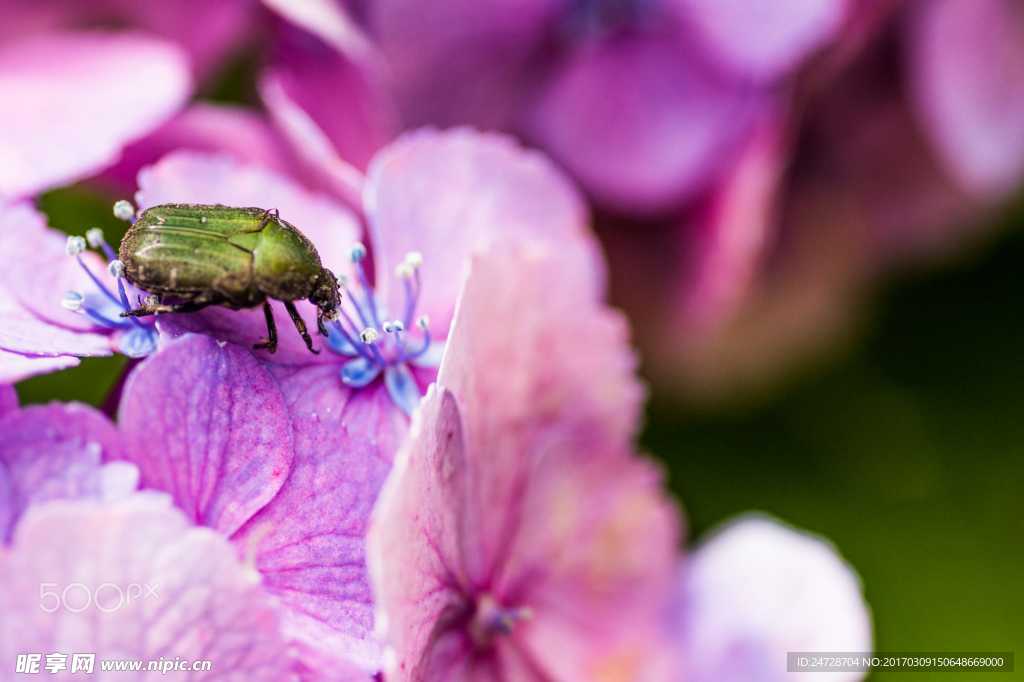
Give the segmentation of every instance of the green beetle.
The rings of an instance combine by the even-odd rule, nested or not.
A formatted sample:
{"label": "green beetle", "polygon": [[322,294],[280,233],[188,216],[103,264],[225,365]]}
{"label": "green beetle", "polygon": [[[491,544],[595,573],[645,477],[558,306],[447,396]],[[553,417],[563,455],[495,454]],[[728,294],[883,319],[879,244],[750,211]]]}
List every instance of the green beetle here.
{"label": "green beetle", "polygon": [[314,246],[298,229],[280,218],[277,209],[239,208],[221,205],[163,204],[142,211],[121,242],[118,253],[127,280],[151,295],[136,308],[121,315],[137,317],[166,312],[194,312],[213,304],[235,309],[251,308],[263,304],[268,337],[253,346],[276,352],[277,334],[269,299],[281,300],[311,353],[318,353],[293,301],[307,299],[318,308],[317,322],[320,333],[326,336],[325,320],[333,319],[340,302],[338,282],[334,274],[324,267]]}

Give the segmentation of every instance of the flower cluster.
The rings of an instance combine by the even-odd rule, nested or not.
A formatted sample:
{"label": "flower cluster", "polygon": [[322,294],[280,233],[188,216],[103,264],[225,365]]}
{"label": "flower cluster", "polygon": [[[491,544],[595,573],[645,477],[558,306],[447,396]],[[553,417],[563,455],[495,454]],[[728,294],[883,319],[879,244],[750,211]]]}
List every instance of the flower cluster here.
{"label": "flower cluster", "polygon": [[[693,548],[657,468],[635,445],[645,399],[625,317],[608,306],[608,266],[591,226],[590,198],[600,220],[668,230],[608,230],[612,268],[629,262],[628,288],[659,378],[697,366],[709,385],[716,369],[757,365],[748,355],[785,346],[779,327],[800,335],[889,250],[917,248],[945,229],[934,217],[1000,201],[1024,176],[1020,10],[1011,0],[870,1],[626,0],[439,1],[356,3],[286,0],[152,3],[96,2],[17,3],[5,8],[0,80],[14,105],[0,112],[0,580],[0,656],[7,664],[24,651],[94,651],[108,657],[211,659],[218,674],[244,680],[772,682],[781,678],[785,651],[869,651],[872,626],[856,575],[828,542],[756,514],[730,522]],[[146,297],[99,228],[69,225],[72,237],[49,226],[33,200],[46,190],[77,182],[134,196],[113,205],[122,222],[167,203],[271,208],[306,235],[339,283],[341,303],[311,354],[275,300],[268,309],[282,331],[276,352],[254,347],[267,323],[259,308],[127,316]],[[19,406],[11,384],[114,352],[132,358],[104,413],[82,405]],[[266,112],[186,100],[244,42],[269,46],[257,84]],[[905,194],[876,203],[874,169],[861,154],[886,149]],[[911,86],[880,81],[876,45],[904,46]],[[111,608],[97,596],[108,584],[136,597]],[[736,323],[753,295],[766,325]],[[40,609],[40,582],[59,590],[59,609]],[[297,315],[313,328],[314,304],[296,301]],[[65,604],[68,585],[89,596],[89,604]],[[828,244],[805,260],[808,238]],[[949,61],[951,43],[973,57]]]}

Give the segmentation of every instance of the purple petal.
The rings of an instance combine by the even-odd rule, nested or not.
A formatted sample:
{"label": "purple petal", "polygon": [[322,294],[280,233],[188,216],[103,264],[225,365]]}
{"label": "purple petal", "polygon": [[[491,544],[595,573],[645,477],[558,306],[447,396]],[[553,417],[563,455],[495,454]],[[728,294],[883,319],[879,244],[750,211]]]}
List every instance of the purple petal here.
{"label": "purple petal", "polygon": [[390,468],[393,456],[407,429],[407,419],[394,405],[381,385],[352,391],[341,384],[336,366],[319,366],[296,370],[277,369],[294,427],[295,458],[288,478],[275,499],[258,514],[233,538],[241,551],[253,555],[266,587],[281,600],[287,611],[285,626],[290,636],[320,650],[333,650],[369,670],[380,666],[378,645],[372,640],[372,601],[366,575],[364,540],[371,508]]}
{"label": "purple petal", "polygon": [[0,496],[0,540],[9,540],[16,521],[29,506],[53,500],[84,497],[109,498],[126,494],[135,488],[138,478],[133,468],[121,463],[104,465],[101,460],[121,457],[123,453],[122,442],[114,426],[100,413],[86,406],[53,404],[46,406],[35,406],[11,412],[0,418],[0,488],[4,494]]}
{"label": "purple petal", "polygon": [[406,415],[411,417],[419,403],[422,394],[413,374],[406,365],[402,363],[385,369],[384,380],[387,391],[393,401]]}
{"label": "purple petal", "polygon": [[[704,543],[686,564],[683,579],[682,641],[685,679],[695,682],[781,682],[790,678],[784,670],[787,651],[871,651],[872,643],[870,618],[857,576],[828,542],[764,518],[753,517],[731,524]],[[862,679],[863,673],[830,673],[819,678],[844,682]]]}
{"label": "purple petal", "polygon": [[[41,319],[71,330],[96,331],[97,327],[88,317],[66,310],[60,303],[69,290],[91,295],[99,291],[74,258],[66,254],[67,237],[62,233],[47,226],[45,217],[26,203],[0,205],[0,250],[3,266],[0,270],[0,309],[10,310],[12,300]],[[114,284],[98,254],[86,252],[80,256],[94,275],[113,290]],[[90,340],[90,335],[83,335],[83,343],[88,347],[95,344],[95,339]]]}
{"label": "purple petal", "polygon": [[672,40],[625,39],[602,43],[571,56],[555,75],[540,98],[531,123],[532,135],[565,164],[598,199],[620,208],[650,213],[668,209],[702,189],[727,157],[757,108],[760,95],[746,87],[718,80],[704,70]]}
{"label": "purple petal", "polygon": [[739,76],[767,80],[779,78],[799,65],[800,61],[835,37],[854,2],[847,0],[777,0],[767,3],[756,0],[672,0],[684,22],[695,28],[698,41],[720,62]]}
{"label": "purple petal", "polygon": [[[513,235],[557,243],[567,269],[589,270],[589,284],[594,290],[604,287],[604,272],[597,245],[587,230],[587,209],[568,181],[543,157],[524,150],[508,138],[461,129],[448,132],[422,131],[406,135],[379,154],[371,165],[364,199],[376,261],[376,288],[390,310],[402,310],[403,288],[393,272],[408,252],[421,252],[423,289],[418,310],[429,315],[433,337],[445,338],[471,252],[501,235]],[[506,322],[492,317],[492,323],[503,328]]]}
{"label": "purple petal", "polygon": [[44,356],[29,356],[0,350],[0,384],[14,383],[34,376],[76,366],[81,362],[77,357],[67,356],[48,357]]}
{"label": "purple petal", "polygon": [[272,682],[287,679],[292,657],[279,631],[278,617],[254,570],[240,563],[231,544],[210,529],[190,527],[185,517],[162,494],[139,493],[118,502],[68,501],[39,506],[25,516],[8,551],[0,552],[0,598],[6,611],[0,622],[0,656],[12,662],[19,652],[94,652],[97,659],[115,658],[211,660],[213,676]]}
{"label": "purple petal", "polygon": [[0,385],[0,417],[17,409],[18,405],[18,396],[13,386],[7,385]]}
{"label": "purple petal", "polygon": [[361,388],[366,386],[378,377],[380,371],[380,367],[377,363],[368,361],[367,359],[360,357],[348,361],[342,366],[341,373],[341,378],[344,384],[350,387],[357,388]]}
{"label": "purple petal", "polygon": [[918,5],[912,26],[910,62],[914,101],[927,131],[946,165],[965,188],[984,197],[997,196],[1015,187],[1024,179],[1024,9],[1015,0],[935,0]]}
{"label": "purple petal", "polygon": [[126,457],[138,465],[144,486],[168,492],[191,520],[231,535],[274,498],[286,480],[292,464],[293,442],[287,408],[276,381],[247,350],[202,336],[189,335],[172,342],[138,366],[129,377],[120,403],[119,422],[126,439]]}
{"label": "purple petal", "polygon": [[403,122],[408,126],[435,125],[472,125],[481,129],[507,129],[517,123],[537,74],[535,59],[556,27],[566,4],[563,0],[451,0],[431,5],[431,12],[423,12],[421,3],[414,0],[378,0],[366,6],[370,29],[387,58],[394,90],[402,110]]}
{"label": "purple petal", "polygon": [[116,160],[121,147],[166,121],[184,102],[189,93],[190,81],[186,59],[178,48],[137,34],[47,34],[8,44],[0,50],[0,89],[8,100],[19,105],[4,107],[0,119],[0,197],[24,196],[87,176]]}

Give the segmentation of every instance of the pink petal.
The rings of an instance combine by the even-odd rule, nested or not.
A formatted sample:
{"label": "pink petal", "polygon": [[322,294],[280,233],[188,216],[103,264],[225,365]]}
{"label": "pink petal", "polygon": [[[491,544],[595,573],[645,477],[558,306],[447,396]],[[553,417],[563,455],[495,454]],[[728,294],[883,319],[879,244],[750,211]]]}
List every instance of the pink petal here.
{"label": "pink petal", "polygon": [[198,102],[145,138],[126,147],[119,163],[104,175],[104,179],[112,180],[118,187],[134,191],[138,172],[145,166],[154,163],[164,156],[176,150],[184,150],[226,154],[242,163],[257,165],[287,176],[293,170],[288,151],[283,141],[265,117],[247,108]]}
{"label": "pink petal", "polygon": [[11,662],[19,652],[95,652],[97,672],[104,658],[212,660],[212,675],[256,681],[278,682],[286,678],[292,659],[279,631],[276,610],[260,586],[257,572],[239,563],[232,545],[210,529],[190,527],[185,517],[162,495],[141,492],[118,502],[75,501],[57,502],[32,509],[19,526],[11,549],[0,554],[0,597],[5,605],[5,617],[0,620],[0,655]]}
{"label": "pink petal", "polygon": [[[503,674],[518,680],[515,670],[541,670],[550,679],[594,679],[585,670],[611,640],[619,641],[628,632],[652,629],[673,585],[678,530],[672,510],[660,492],[660,478],[626,449],[636,425],[642,392],[633,376],[634,364],[622,320],[598,304],[588,272],[567,267],[553,244],[505,239],[473,257],[435,388],[425,398],[374,516],[369,544],[371,572],[386,637],[395,654],[391,673],[399,680],[431,679],[448,670],[451,679],[484,680]],[[516,625],[515,633],[495,643],[497,658],[475,668],[474,645],[460,619],[470,618],[483,589],[504,605],[530,608],[534,617]],[[493,320],[515,319],[515,325],[496,325]],[[406,572],[394,572],[393,565],[412,567]]]}
{"label": "pink petal", "polygon": [[263,77],[259,84],[260,95],[271,118],[281,135],[288,143],[297,160],[302,164],[303,175],[312,186],[327,191],[353,209],[359,209],[364,178],[362,172],[351,163],[341,158],[332,141],[313,118],[289,95],[282,80],[270,74]]}
{"label": "pink petal", "polygon": [[144,486],[167,491],[191,520],[231,535],[275,497],[291,470],[293,455],[291,426],[283,396],[272,376],[248,351],[231,344],[222,345],[205,336],[190,335],[174,341],[139,365],[130,375],[120,402],[119,423],[126,439],[125,457],[139,466]]}
{"label": "pink petal", "polygon": [[[368,40],[351,20],[340,4],[326,0],[263,0],[292,23],[278,37],[276,56],[269,78],[288,100],[301,108],[327,137],[340,157],[357,168],[365,168],[374,153],[398,132],[397,116],[383,82],[384,65]],[[277,103],[273,98],[267,104]]]}
{"label": "pink petal", "polygon": [[136,471],[124,464],[102,465],[103,458],[119,458],[123,453],[122,442],[115,428],[101,413],[83,405],[82,404],[34,406],[11,412],[0,418],[0,492],[0,540],[9,540],[16,521],[29,506],[53,500],[86,497],[103,498],[124,495],[134,489],[138,479]]}
{"label": "pink petal", "polygon": [[454,397],[448,392],[432,386],[417,412],[406,443],[401,450],[375,509],[367,542],[367,558],[376,601],[377,617],[393,655],[385,672],[388,680],[427,680],[432,658],[438,664],[446,655],[456,658],[466,653],[468,644],[454,639],[438,642],[439,624],[446,612],[467,608],[460,590],[472,584],[466,560],[471,560],[479,538],[475,526],[475,501],[471,499],[461,419]]}
{"label": "pink petal", "polygon": [[758,105],[759,94],[745,86],[719,80],[708,73],[675,42],[665,39],[625,39],[597,44],[570,57],[554,75],[539,100],[530,124],[533,137],[563,163],[597,199],[621,209],[649,213],[668,210],[704,187],[737,142]]}
{"label": "pink petal", "polygon": [[696,37],[712,56],[739,75],[764,80],[779,78],[799,65],[800,61],[835,37],[840,29],[852,3],[847,0],[777,0],[767,3],[756,0],[673,0],[685,22],[696,28]]}
{"label": "pink petal", "polygon": [[[40,319],[71,330],[96,331],[98,327],[84,315],[74,313],[62,307],[61,302],[67,291],[74,291],[87,294],[98,294],[97,288],[74,259],[66,254],[67,235],[48,227],[44,216],[26,203],[0,205],[0,250],[3,266],[0,270],[0,297],[5,297],[0,308],[10,310],[12,300]],[[85,252],[81,256],[94,275],[115,292],[114,283],[101,259],[95,252]],[[95,347],[98,341],[90,334],[82,334],[83,345]]]}
{"label": "pink petal", "polygon": [[35,376],[76,366],[81,362],[77,357],[67,356],[48,357],[42,356],[29,356],[10,352],[0,349],[0,383],[14,383]]}
{"label": "pink petal", "polygon": [[123,146],[161,124],[181,106],[189,94],[190,80],[186,58],[176,47],[141,35],[91,33],[87,34],[55,34],[32,37],[0,47],[0,89],[8,100],[19,104],[3,108],[0,119],[0,196],[23,196],[82,178],[114,162]]}
{"label": "pink petal", "polygon": [[[784,671],[787,651],[871,651],[872,643],[870,618],[857,576],[828,542],[764,518],[755,517],[733,523],[706,541],[687,563],[684,571],[683,656],[686,663],[685,678],[694,682],[771,682],[791,679]],[[809,680],[846,682],[863,678],[863,673],[806,673]]]}
{"label": "pink petal", "polygon": [[966,189],[984,196],[1000,195],[1017,186],[1024,178],[1024,9],[1015,0],[935,0],[918,6],[912,25],[910,63],[914,101],[927,131],[946,165]]}
{"label": "pink petal", "polygon": [[325,196],[309,192],[287,178],[257,165],[240,163],[226,156],[187,152],[176,152],[140,172],[138,202],[141,208],[176,202],[213,204],[218,203],[234,206],[252,206],[278,209],[282,218],[292,224],[314,242],[325,266],[339,273],[347,270],[349,246],[359,238],[360,230],[355,215]]}
{"label": "pink petal", "polygon": [[[508,138],[461,129],[447,132],[429,130],[408,134],[376,156],[369,173],[365,202],[376,260],[377,288],[391,311],[401,310],[403,286],[395,279],[394,269],[410,251],[421,252],[424,262],[421,271],[423,287],[419,310],[429,316],[434,337],[446,335],[453,312],[453,305],[465,275],[469,254],[503,234],[541,240],[558,246],[565,269],[582,274],[589,297],[604,286],[604,272],[596,242],[587,230],[587,210],[569,182],[542,156],[523,150]],[[501,318],[490,318],[497,328],[507,327]]]}
{"label": "pink petal", "polygon": [[683,285],[683,304],[680,313],[688,333],[700,333],[725,321],[744,301],[754,283],[766,247],[774,235],[778,219],[776,212],[777,195],[787,159],[782,127],[776,118],[766,121],[753,131],[740,154],[701,210],[692,212],[684,227],[688,231],[684,240],[689,267]]}
{"label": "pink petal", "polygon": [[380,668],[380,650],[372,638],[372,601],[366,574],[364,541],[370,512],[407,428],[406,418],[393,404],[382,385],[354,391],[341,384],[336,365],[293,370],[277,370],[294,428],[295,458],[288,478],[276,497],[233,538],[241,550],[253,556],[267,589],[278,597],[287,610],[284,627],[290,636],[317,650],[341,655],[367,669]]}

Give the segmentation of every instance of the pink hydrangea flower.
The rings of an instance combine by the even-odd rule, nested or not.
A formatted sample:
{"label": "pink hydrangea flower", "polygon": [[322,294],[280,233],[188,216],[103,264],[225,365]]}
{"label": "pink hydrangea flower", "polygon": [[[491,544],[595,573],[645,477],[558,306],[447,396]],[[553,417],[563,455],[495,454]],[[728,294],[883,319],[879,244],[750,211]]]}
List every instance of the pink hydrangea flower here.
{"label": "pink hydrangea flower", "polygon": [[[628,450],[641,397],[621,321],[603,307],[553,252],[539,245],[501,245],[475,257],[435,388],[426,396],[373,516],[367,545],[381,636],[389,646],[387,678],[400,681],[534,679],[771,682],[785,678],[785,652],[791,650],[871,650],[870,625],[856,577],[826,544],[760,519],[741,522],[706,543],[682,563],[682,581],[677,583],[677,522],[654,469]],[[489,324],[495,315],[516,315],[517,333],[511,336]]]}

